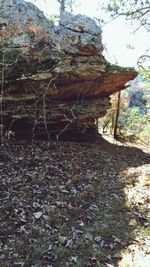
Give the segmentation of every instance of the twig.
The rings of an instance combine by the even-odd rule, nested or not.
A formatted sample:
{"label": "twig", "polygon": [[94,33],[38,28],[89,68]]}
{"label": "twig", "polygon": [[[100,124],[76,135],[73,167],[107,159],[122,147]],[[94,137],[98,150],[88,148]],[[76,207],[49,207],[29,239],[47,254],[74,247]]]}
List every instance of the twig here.
{"label": "twig", "polygon": [[[1,119],[1,143],[3,147],[4,145],[4,126],[3,111],[3,103],[4,87],[5,71],[5,62],[4,47],[4,34],[3,34],[2,35],[2,45],[3,49],[2,56],[2,65],[1,80],[1,94],[0,103]],[[5,29],[5,28],[3,25],[3,29],[4,31]],[[3,32],[2,30],[2,34]]]}
{"label": "twig", "polygon": [[51,79],[50,79],[49,83],[48,83],[44,93],[42,97],[43,103],[43,114],[44,124],[46,132],[48,139],[49,143],[51,140],[50,135],[48,129],[47,121],[46,106],[46,97],[48,89],[51,84],[57,77],[59,73],[58,73]]}

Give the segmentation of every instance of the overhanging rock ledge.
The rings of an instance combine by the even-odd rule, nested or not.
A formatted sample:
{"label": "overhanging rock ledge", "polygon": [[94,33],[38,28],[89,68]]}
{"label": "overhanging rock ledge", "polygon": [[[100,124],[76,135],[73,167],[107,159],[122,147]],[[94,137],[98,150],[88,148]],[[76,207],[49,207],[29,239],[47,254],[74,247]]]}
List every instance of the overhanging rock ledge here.
{"label": "overhanging rock ledge", "polygon": [[2,105],[1,124],[4,124],[4,131],[12,130],[16,132],[16,135],[21,133],[28,134],[42,135],[48,132],[51,135],[60,135],[65,132],[78,129],[82,130],[93,125],[96,119],[105,115],[110,106],[110,101],[109,96],[116,92],[125,88],[128,81],[133,79],[138,75],[134,68],[125,68],[110,64],[103,56],[103,47],[101,37],[101,30],[91,18],[81,15],[75,15],[65,12],[61,15],[60,21],[58,27],[49,21],[37,7],[30,3],[20,0],[0,0],[0,51],[1,91],[1,101]]}

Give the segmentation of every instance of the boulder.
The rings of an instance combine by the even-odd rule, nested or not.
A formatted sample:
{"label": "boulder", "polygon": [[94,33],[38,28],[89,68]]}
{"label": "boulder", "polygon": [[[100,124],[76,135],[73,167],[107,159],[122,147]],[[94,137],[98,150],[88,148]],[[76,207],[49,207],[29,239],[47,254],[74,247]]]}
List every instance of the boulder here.
{"label": "boulder", "polygon": [[111,65],[103,56],[103,47],[102,43],[101,30],[93,19],[80,15],[74,15],[67,12],[63,12],[60,18],[59,25],[56,26],[44,16],[42,11],[32,4],[21,0],[0,0],[0,65],[1,77],[0,81],[1,85],[1,128],[3,124],[4,131],[13,131],[17,134],[18,133],[41,135],[46,134],[59,136],[67,131],[84,131],[88,128],[94,126],[97,119],[105,115],[110,106],[110,95],[125,88],[128,81],[133,79],[138,75],[134,68],[123,68],[115,65]]}

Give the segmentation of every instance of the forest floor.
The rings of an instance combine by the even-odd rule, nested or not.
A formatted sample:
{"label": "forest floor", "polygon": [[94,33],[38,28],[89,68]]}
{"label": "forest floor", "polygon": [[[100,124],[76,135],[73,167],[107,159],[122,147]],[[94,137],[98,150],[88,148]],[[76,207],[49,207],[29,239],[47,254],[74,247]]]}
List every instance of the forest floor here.
{"label": "forest floor", "polygon": [[90,267],[94,266],[107,267],[150,267],[150,230],[148,218],[148,208],[150,196],[150,164],[150,155],[146,147],[140,146],[140,148],[131,144],[111,143],[107,140],[100,137],[95,141],[83,143],[67,142],[57,142],[51,149],[46,141],[39,142],[30,144],[22,141],[7,143],[4,148],[0,147],[0,240],[0,267]]}

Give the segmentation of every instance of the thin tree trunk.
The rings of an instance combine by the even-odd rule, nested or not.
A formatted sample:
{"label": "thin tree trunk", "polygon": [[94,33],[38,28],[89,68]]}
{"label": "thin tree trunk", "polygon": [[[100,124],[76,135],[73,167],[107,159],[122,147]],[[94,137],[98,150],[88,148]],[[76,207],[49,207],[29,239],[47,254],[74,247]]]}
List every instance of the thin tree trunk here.
{"label": "thin tree trunk", "polygon": [[60,13],[64,12],[65,10],[65,0],[59,0],[60,6]]}
{"label": "thin tree trunk", "polygon": [[114,139],[117,139],[118,135],[117,137],[118,124],[118,121],[120,112],[120,108],[121,96],[121,91],[119,91],[118,94],[117,106],[116,115],[114,129]]}

